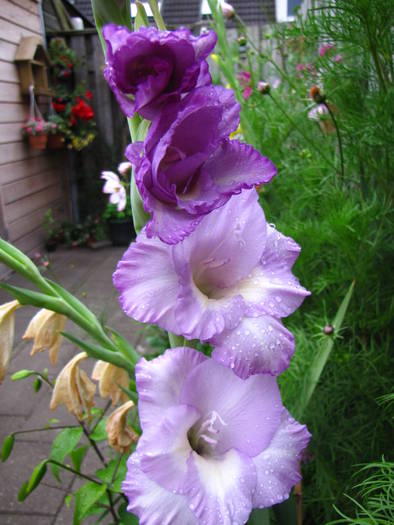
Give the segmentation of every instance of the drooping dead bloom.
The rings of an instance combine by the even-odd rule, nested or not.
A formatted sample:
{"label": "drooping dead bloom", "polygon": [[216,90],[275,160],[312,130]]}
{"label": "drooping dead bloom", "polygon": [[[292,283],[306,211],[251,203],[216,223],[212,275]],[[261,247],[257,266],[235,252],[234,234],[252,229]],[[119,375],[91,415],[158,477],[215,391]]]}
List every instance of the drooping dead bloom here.
{"label": "drooping dead bloom", "polygon": [[52,364],[56,364],[57,359],[60,346],[62,340],[62,336],[60,332],[64,330],[67,318],[65,316],[49,310],[41,309],[31,320],[22,339],[33,339],[34,341],[32,350],[30,356],[47,349],[49,350],[49,357]]}
{"label": "drooping dead bloom", "polygon": [[81,421],[85,412],[89,414],[94,404],[93,400],[97,386],[90,380],[85,372],[79,368],[79,363],[88,357],[86,352],[81,352],[68,362],[66,366],[61,371],[57,377],[50,405],[50,410],[55,410],[57,406],[64,404],[71,414],[73,414]]}
{"label": "drooping dead bloom", "polygon": [[18,301],[14,300],[15,301],[8,302],[0,306],[0,384],[1,384],[5,376],[10,359],[13,346],[14,336],[14,312],[20,305]]}
{"label": "drooping dead bloom", "polygon": [[110,363],[102,361],[97,361],[92,373],[92,379],[99,381],[99,393],[102,398],[110,397],[112,401],[112,405],[115,406],[119,403],[124,403],[129,399],[125,393],[120,387],[128,389],[130,380],[127,371]]}
{"label": "drooping dead bloom", "polygon": [[129,400],[116,409],[108,418],[106,426],[109,447],[110,446],[121,453],[129,452],[130,446],[133,442],[137,442],[139,437],[137,433],[127,424],[127,413],[134,405],[133,401]]}

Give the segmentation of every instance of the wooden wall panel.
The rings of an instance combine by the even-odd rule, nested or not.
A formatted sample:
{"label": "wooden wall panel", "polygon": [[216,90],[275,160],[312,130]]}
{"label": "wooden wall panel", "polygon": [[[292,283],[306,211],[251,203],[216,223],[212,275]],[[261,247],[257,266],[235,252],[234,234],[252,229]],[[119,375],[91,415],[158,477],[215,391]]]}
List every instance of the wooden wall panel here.
{"label": "wooden wall panel", "polygon": [[[17,68],[14,62],[16,50],[21,37],[32,35],[41,35],[41,24],[38,12],[38,3],[34,0],[1,0],[0,15],[0,235],[15,243],[18,248],[28,253],[41,250],[45,239],[45,232],[42,226],[43,217],[47,209],[51,208],[55,217],[61,220],[68,217],[67,162],[66,151],[31,150],[22,136],[20,128],[29,115],[29,97],[21,97]],[[49,99],[40,96],[41,107],[44,111]],[[8,269],[0,265],[0,276],[4,276]]]}

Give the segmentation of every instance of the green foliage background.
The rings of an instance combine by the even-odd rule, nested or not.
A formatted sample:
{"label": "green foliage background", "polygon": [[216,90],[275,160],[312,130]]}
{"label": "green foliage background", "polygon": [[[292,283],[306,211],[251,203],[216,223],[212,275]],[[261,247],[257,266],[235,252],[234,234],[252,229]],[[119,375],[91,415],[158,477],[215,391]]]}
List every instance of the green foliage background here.
{"label": "green foliage background", "polygon": [[[392,391],[393,358],[390,354],[391,322],[393,315],[393,261],[392,210],[393,120],[393,11],[391,2],[384,0],[345,0],[320,4],[305,17],[299,16],[294,23],[276,26],[264,39],[262,46],[243,42],[246,29],[238,18],[239,39],[231,44],[226,40],[224,26],[216,21],[215,28],[219,33],[218,58],[219,69],[217,81],[232,85],[238,71],[246,70],[251,73],[252,95],[244,101],[241,86],[235,85],[243,109],[242,130],[245,139],[274,161],[278,169],[278,177],[260,191],[261,200],[268,222],[273,222],[281,232],[294,238],[303,248],[294,272],[313,294],[285,324],[296,334],[296,352],[289,369],[280,377],[282,394],[289,409],[296,416],[300,393],[312,360],[325,337],[336,337],[334,349],[303,418],[313,436],[303,468],[303,500],[305,525],[322,524],[338,518],[336,507],[349,517],[337,523],[390,523],[389,511],[370,516],[367,521],[359,521],[360,508],[357,501],[365,502],[365,491],[353,487],[364,480],[369,471],[357,469],[355,465],[376,462],[392,454],[392,405],[379,403],[379,397]],[[308,118],[308,112],[317,104],[309,97],[309,88],[318,85],[334,115],[340,133],[327,133],[319,123]],[[353,279],[355,290],[340,334],[324,335],[323,328],[332,320]],[[281,85],[265,96],[256,89],[259,80],[274,82],[279,79]],[[343,149],[344,173],[342,178],[340,166],[339,139]],[[328,43],[335,45],[320,57],[319,47]],[[393,506],[393,489],[389,506]],[[383,467],[387,478],[388,466]]]}

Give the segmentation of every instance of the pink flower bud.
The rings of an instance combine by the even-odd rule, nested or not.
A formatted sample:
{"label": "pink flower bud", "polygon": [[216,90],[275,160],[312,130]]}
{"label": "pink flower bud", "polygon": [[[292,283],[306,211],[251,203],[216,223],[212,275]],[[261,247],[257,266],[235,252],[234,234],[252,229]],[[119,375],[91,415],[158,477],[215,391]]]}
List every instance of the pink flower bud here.
{"label": "pink flower bud", "polygon": [[221,8],[224,18],[229,19],[230,19],[235,16],[235,11],[232,5],[224,1],[222,1],[221,4]]}

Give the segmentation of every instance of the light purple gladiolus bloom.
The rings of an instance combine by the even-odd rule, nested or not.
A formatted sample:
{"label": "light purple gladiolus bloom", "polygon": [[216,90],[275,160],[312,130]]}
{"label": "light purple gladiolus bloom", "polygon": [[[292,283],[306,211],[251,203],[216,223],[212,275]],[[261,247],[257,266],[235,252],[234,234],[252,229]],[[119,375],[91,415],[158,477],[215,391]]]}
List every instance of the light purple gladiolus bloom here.
{"label": "light purple gladiolus bloom", "polygon": [[108,24],[103,29],[103,36],[107,45],[106,65],[104,75],[125,114],[130,117],[137,111],[144,117],[152,120],[163,105],[182,96],[196,87],[210,84],[211,80],[206,59],[215,46],[217,38],[213,30],[195,38],[188,29],[180,29],[173,31],[160,31],[153,27],[147,28],[143,27],[134,33],[125,27]]}
{"label": "light purple gladiolus bloom", "polygon": [[192,232],[205,215],[225,204],[232,195],[258,184],[269,182],[276,173],[276,169],[272,162],[250,146],[228,138],[230,133],[236,130],[239,124],[239,104],[236,103],[233,92],[219,87],[210,86],[196,89],[177,103],[164,108],[149,130],[145,143],[139,142],[130,145],[126,151],[126,156],[136,167],[135,177],[138,188],[144,202],[145,209],[150,213],[152,218],[146,229],[146,236],[151,237],[158,236],[161,240],[169,244],[176,244]]}
{"label": "light purple gladiolus bloom", "polygon": [[301,452],[306,446],[310,437],[308,430],[294,420],[283,406],[275,377],[260,374],[243,381],[229,369],[191,348],[181,347],[168,350],[161,356],[151,361],[141,359],[136,368],[136,382],[139,395],[139,415],[143,432],[135,453],[128,459],[128,472],[122,488],[129,500],[128,510],[138,516],[141,525],[245,525],[253,508],[265,508],[289,498],[289,491],[300,478],[298,468]]}
{"label": "light purple gladiolus bloom", "polygon": [[213,357],[230,367],[242,378],[258,373],[280,374],[287,366],[294,351],[294,337],[280,322],[280,318],[288,316],[298,308],[308,293],[290,271],[301,249],[294,241],[267,224],[255,190],[248,190],[231,198],[225,205],[206,216],[191,235],[177,245],[169,245],[156,238],[149,239],[143,230],[125,253],[114,274],[114,283],[120,294],[120,302],[125,313],[141,322],[154,323],[171,332],[193,339],[212,342],[215,346]]}

